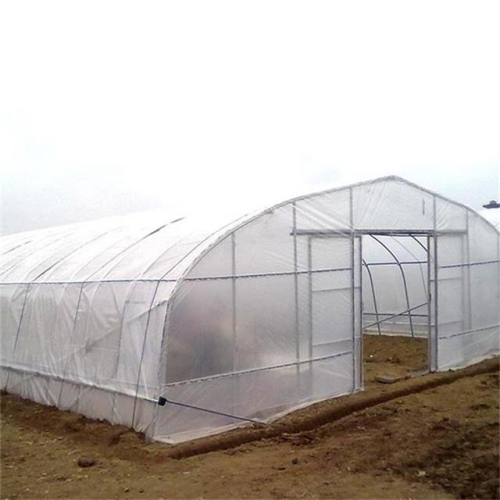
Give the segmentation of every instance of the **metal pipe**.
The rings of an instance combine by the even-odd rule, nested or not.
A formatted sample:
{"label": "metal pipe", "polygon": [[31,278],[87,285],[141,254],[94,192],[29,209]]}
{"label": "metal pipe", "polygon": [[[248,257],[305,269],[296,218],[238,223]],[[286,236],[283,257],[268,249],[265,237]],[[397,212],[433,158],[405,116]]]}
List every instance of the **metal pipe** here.
{"label": "metal pipe", "polygon": [[[368,229],[356,229],[352,231],[344,229],[297,229],[297,235],[300,236],[306,235],[315,236],[349,236],[350,232],[354,232],[358,235],[368,235],[391,236],[412,237],[412,235],[425,236],[433,233],[435,231],[429,230],[416,229],[398,230],[390,230]],[[464,234],[465,231],[461,230],[441,230],[438,234]]]}
{"label": "metal pipe", "polygon": [[466,331],[456,333],[445,336],[438,337],[441,339],[453,338],[454,337],[465,335],[473,333],[480,332],[500,327],[500,324],[495,324],[497,325],[493,325],[486,327],[478,328]]}
{"label": "metal pipe", "polygon": [[377,324],[378,323],[382,323],[399,316],[401,316],[407,313],[424,306],[425,305],[427,305],[427,302],[425,302],[419,305],[401,312],[401,313],[393,315],[383,319],[378,322],[375,322],[370,324],[363,328],[365,329],[365,330]]}
{"label": "metal pipe", "polygon": [[292,204],[293,230],[293,241],[294,263],[294,289],[295,311],[295,339],[296,361],[298,363],[300,359],[299,315],[299,306],[298,283],[298,260],[297,237],[296,233],[297,227],[297,222],[296,205],[294,201]]}
{"label": "metal pipe", "polygon": [[[238,367],[238,355],[237,332],[237,321],[236,298],[236,278],[233,278],[231,284],[232,306],[232,316],[231,320],[232,336],[232,366],[233,372]],[[231,384],[231,398],[232,402],[231,407],[233,413],[237,411],[237,407],[238,397],[240,392],[239,383],[238,384],[239,379],[235,379],[235,383]],[[236,274],[236,232],[231,232],[231,271],[234,277]]]}
{"label": "metal pipe", "polygon": [[[410,251],[404,244],[394,237],[392,237],[392,240],[399,245],[407,252],[412,256],[417,259],[413,252]],[[419,268],[423,286],[424,294],[425,296],[427,293],[427,289],[424,274],[422,269],[422,265],[420,265]],[[425,247],[419,239],[418,239],[413,235],[411,235],[411,238],[423,249],[426,254],[426,255],[428,259],[427,251]],[[420,261],[419,264],[425,264],[428,262],[426,261]],[[401,264],[403,264],[402,261]]]}
{"label": "metal pipe", "polygon": [[433,217],[434,233],[433,238],[434,276],[434,316],[433,320],[434,326],[434,338],[430,338],[430,356],[429,360],[431,367],[430,371],[437,371],[438,369],[439,341],[438,343],[439,333],[438,308],[438,293],[439,287],[438,283],[439,279],[438,272],[439,269],[438,264],[438,245],[437,222],[437,200],[435,195],[433,201]]}
{"label": "metal pipe", "polygon": [[359,274],[359,307],[358,344],[358,372],[359,376],[358,385],[358,389],[362,389],[364,385],[363,360],[363,311],[364,307],[363,296],[363,269],[362,265],[363,259],[362,236],[359,236],[359,260],[358,264]]}
{"label": "metal pipe", "polygon": [[467,234],[465,235],[466,243],[466,258],[467,268],[466,266],[467,285],[464,291],[467,297],[467,306],[466,310],[467,316],[467,328],[471,330],[473,322],[472,319],[471,288],[471,271],[470,269],[471,265],[470,260],[470,238],[469,229],[470,231],[469,222],[469,214],[467,211],[466,216],[466,228]]}
{"label": "metal pipe", "polygon": [[381,331],[379,323],[379,317],[378,308],[377,304],[375,291],[374,287],[374,283],[371,271],[365,260],[363,259],[362,261],[365,266],[367,270],[371,286],[373,301],[374,301],[375,313],[377,321],[378,330],[378,334],[381,335]]}
{"label": "metal pipe", "polygon": [[309,337],[308,341],[309,359],[312,359],[313,355],[313,294],[312,296],[313,287],[312,278],[313,280],[312,269],[312,239],[310,236],[308,239],[308,262],[309,278],[308,282],[309,296]]}
{"label": "metal pipe", "polygon": [[[136,384],[136,395],[134,401],[132,416],[132,422],[131,427],[134,427],[138,396],[139,390],[141,373],[142,369],[142,365],[144,358],[147,339],[148,338],[149,326],[151,315],[151,311],[153,307],[154,302],[160,283],[157,283],[151,301],[148,311],[146,322],[142,348],[141,353],[138,369],[137,379]],[[118,368],[118,362],[117,365]]]}
{"label": "metal pipe", "polygon": [[[92,383],[79,380],[66,379],[58,375],[49,374],[26,368],[18,368],[18,367],[2,365],[2,369],[18,372],[36,377],[41,377],[60,381],[64,384],[72,384],[79,387],[82,386],[87,388],[101,390],[113,394],[117,394],[132,398],[134,398],[135,394],[130,394],[119,389],[102,386]],[[143,396],[138,396],[138,398],[147,401],[150,399]],[[57,408],[60,408],[59,404]]]}
{"label": "metal pipe", "polygon": [[[371,263],[367,263],[364,265],[371,266],[393,266],[398,264],[395,262],[369,262]],[[422,265],[428,263],[425,261],[400,261],[399,263],[402,265],[408,265],[417,264]],[[397,240],[395,240],[398,244]]]}
{"label": "metal pipe", "polygon": [[[232,331],[233,353],[233,369],[235,368],[236,364],[237,349],[236,340],[236,278],[233,277],[232,282],[232,291],[231,289],[232,297]],[[231,235],[231,263],[232,273],[234,277],[236,274],[236,247],[235,234],[234,231]]]}
{"label": "metal pipe", "polygon": [[[26,286],[30,285],[34,287],[42,285],[67,285],[129,283],[176,283],[179,279],[114,279],[112,280],[57,281],[45,282],[1,282],[0,286]],[[204,277],[194,277],[184,278],[183,281],[201,281],[216,280],[254,278],[284,276],[292,275],[296,274],[300,275],[309,274],[350,271],[349,267],[344,268],[328,268],[312,270],[282,272],[259,273],[235,275],[212,276]],[[495,264],[500,262],[500,258],[492,260],[440,266],[440,269],[446,269],[473,266]],[[400,265],[425,264],[425,261],[401,261]],[[368,266],[385,265],[398,265],[394,262],[386,263],[367,263]]]}
{"label": "metal pipe", "polygon": [[299,364],[294,361],[283,364],[245,370],[209,376],[169,383],[164,385],[167,387],[174,387],[188,384],[214,380],[236,376],[236,377],[249,374],[270,370],[280,369],[294,367],[294,366],[314,362],[319,362],[350,354],[352,354],[352,351],[344,351],[342,352],[311,359],[299,361]]}
{"label": "metal pipe", "polygon": [[[414,317],[420,318],[418,317],[426,318],[429,316],[426,314],[417,314],[415,313],[411,315]],[[388,316],[396,314],[398,314],[393,312],[388,313],[384,313],[380,312],[378,314],[380,316]],[[365,312],[364,310],[363,314],[366,315],[372,316],[377,314],[375,312]]]}
{"label": "metal pipe", "polygon": [[428,318],[427,323],[427,357],[428,371],[431,371],[432,349],[431,340],[432,342],[432,282],[431,259],[431,236],[427,236],[427,256],[428,260],[427,265],[427,296],[428,300],[427,311]]}
{"label": "metal pipe", "polygon": [[353,371],[352,375],[353,379],[353,393],[356,389],[356,370],[357,356],[356,347],[355,314],[355,278],[354,274],[355,258],[355,239],[354,232],[353,209],[353,190],[351,186],[349,190],[350,218],[350,248],[351,286],[351,313],[352,335],[352,341]]}
{"label": "metal pipe", "polygon": [[410,235],[413,240],[418,244],[419,244],[424,251],[428,256],[429,251],[426,248],[421,241],[416,238],[415,235]]}

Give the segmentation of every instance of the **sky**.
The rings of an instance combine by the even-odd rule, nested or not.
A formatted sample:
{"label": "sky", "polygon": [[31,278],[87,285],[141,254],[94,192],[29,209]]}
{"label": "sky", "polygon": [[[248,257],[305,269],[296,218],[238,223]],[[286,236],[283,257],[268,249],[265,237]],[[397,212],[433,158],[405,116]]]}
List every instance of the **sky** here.
{"label": "sky", "polygon": [[398,175],[478,209],[489,200],[500,198],[500,3],[496,1],[293,1],[222,1],[78,0],[4,1],[0,2],[0,175],[2,190],[2,230],[4,234],[183,204],[199,208],[254,203],[259,205],[334,186],[386,175]]}

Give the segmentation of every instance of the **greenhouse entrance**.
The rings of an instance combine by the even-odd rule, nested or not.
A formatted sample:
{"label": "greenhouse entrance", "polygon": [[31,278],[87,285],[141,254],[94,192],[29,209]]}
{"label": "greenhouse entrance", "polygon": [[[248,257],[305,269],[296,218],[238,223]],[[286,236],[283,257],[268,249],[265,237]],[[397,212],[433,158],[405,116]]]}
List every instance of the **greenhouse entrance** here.
{"label": "greenhouse entrance", "polygon": [[363,234],[361,255],[362,339],[363,378],[365,387],[377,383],[392,383],[402,378],[424,373],[430,370],[430,360],[433,355],[430,342],[432,327],[432,294],[433,276],[432,255],[434,238],[429,234],[406,232],[377,231]]}

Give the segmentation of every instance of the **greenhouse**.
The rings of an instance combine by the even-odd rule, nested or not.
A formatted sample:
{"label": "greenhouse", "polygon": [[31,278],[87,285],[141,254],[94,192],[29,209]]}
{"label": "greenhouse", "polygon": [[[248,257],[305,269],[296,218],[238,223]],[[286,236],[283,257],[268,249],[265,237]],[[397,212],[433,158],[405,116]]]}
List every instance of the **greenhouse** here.
{"label": "greenhouse", "polygon": [[500,323],[500,232],[470,208],[397,177],[387,177],[303,196],[245,215],[214,211],[141,214],[15,234],[1,237],[1,388],[30,400],[137,429],[153,440],[174,443],[212,434],[253,422],[265,422],[311,403],[363,390],[363,337],[370,335],[399,335],[427,339],[429,372],[461,368],[499,353]]}

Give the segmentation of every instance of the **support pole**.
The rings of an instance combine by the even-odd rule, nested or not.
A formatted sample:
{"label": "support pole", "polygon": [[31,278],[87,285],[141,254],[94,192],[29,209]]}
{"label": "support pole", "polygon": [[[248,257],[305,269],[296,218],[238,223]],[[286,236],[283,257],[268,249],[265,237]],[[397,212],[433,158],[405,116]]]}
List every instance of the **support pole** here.
{"label": "support pole", "polygon": [[[231,232],[231,271],[233,276],[232,281],[232,288],[231,292],[232,298],[232,353],[233,351],[232,368],[233,372],[237,370],[238,362],[237,328],[236,303],[236,236],[235,232]],[[236,377],[231,385],[232,393],[231,400],[232,398],[232,412],[236,414],[238,405],[239,393],[239,378]]]}
{"label": "support pole", "polygon": [[237,334],[236,325],[236,263],[236,243],[235,234],[234,231],[231,235],[231,265],[233,278],[232,279],[232,331],[233,353],[233,371],[236,367],[237,363],[237,351],[236,338]]}
{"label": "support pole", "polygon": [[363,259],[362,257],[363,253],[362,246],[362,236],[358,237],[359,247],[358,251],[359,253],[358,269],[359,271],[359,307],[358,344],[358,389],[362,389],[364,384],[363,363],[363,313],[364,304],[363,299],[363,279],[362,272],[363,268],[362,265]]}
{"label": "support pole", "polygon": [[427,308],[428,313],[427,328],[427,342],[428,358],[427,362],[429,371],[432,371],[431,368],[432,351],[431,347],[432,337],[432,302],[433,298],[432,287],[432,279],[431,256],[431,244],[432,240],[430,236],[427,236],[427,297],[428,301]]}
{"label": "support pole", "polygon": [[464,292],[467,298],[467,305],[465,313],[467,314],[467,320],[465,329],[470,330],[473,328],[472,308],[471,301],[471,275],[470,256],[470,237],[469,214],[470,213],[466,212],[466,232],[465,239],[466,267],[466,285],[464,288]]}
{"label": "support pole", "polygon": [[433,365],[431,371],[437,371],[438,367],[438,340],[439,332],[438,303],[438,291],[439,287],[438,282],[438,240],[437,235],[435,235],[433,245],[434,243],[434,338],[432,343],[433,351]]}
{"label": "support pole", "polygon": [[427,305],[427,301],[423,303],[418,305],[411,308],[412,309],[402,311],[402,312],[394,314],[377,322],[374,322],[366,326],[365,329],[367,329],[378,324],[382,323],[395,318],[396,317],[402,316],[413,310],[415,310],[424,306]]}
{"label": "support pole", "polygon": [[362,259],[362,263],[365,267],[368,273],[369,278],[370,282],[375,311],[376,321],[378,329],[378,335],[381,335],[380,323],[379,319],[379,315],[376,297],[374,286],[374,283],[371,271],[369,267],[369,266],[364,259]]}
{"label": "support pole", "polygon": [[308,285],[309,293],[308,291],[309,299],[309,328],[308,351],[309,359],[313,359],[313,285],[312,281],[313,277],[312,272],[312,238],[308,236],[308,268],[309,274],[308,279]]}
{"label": "support pole", "polygon": [[434,326],[429,344],[430,349],[429,354],[429,359],[430,371],[433,372],[437,371],[438,367],[438,339],[439,335],[438,294],[439,285],[438,284],[439,279],[438,272],[438,244],[437,221],[437,204],[436,195],[433,198],[433,225],[434,229],[433,238],[433,261],[432,266],[434,282],[433,283],[433,306],[434,310],[433,321]]}
{"label": "support pole", "polygon": [[352,368],[353,387],[352,391],[356,391],[356,366],[358,361],[359,353],[357,352],[356,333],[355,308],[355,277],[354,273],[355,259],[355,241],[353,217],[353,192],[352,188],[349,188],[349,203],[350,225],[350,286],[351,318],[352,336],[353,370]]}
{"label": "support pole", "polygon": [[300,336],[299,325],[299,305],[298,282],[298,258],[297,235],[297,221],[296,204],[294,201],[292,205],[293,229],[293,244],[294,266],[294,288],[295,310],[295,346],[297,367],[297,371],[299,370],[300,352]]}

